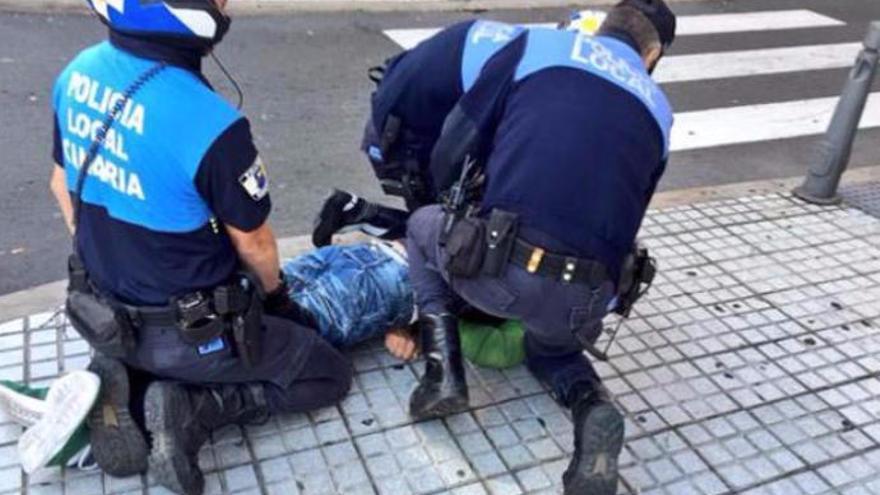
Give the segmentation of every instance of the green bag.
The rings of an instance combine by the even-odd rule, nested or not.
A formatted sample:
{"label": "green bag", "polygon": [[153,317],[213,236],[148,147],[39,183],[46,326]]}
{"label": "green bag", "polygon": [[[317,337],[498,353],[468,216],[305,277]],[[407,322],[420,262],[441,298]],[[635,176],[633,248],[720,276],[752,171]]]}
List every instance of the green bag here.
{"label": "green bag", "polygon": [[465,320],[460,320],[459,327],[462,353],[469,361],[478,366],[496,369],[503,369],[515,366],[523,362],[525,358],[524,339],[524,330],[521,322],[514,320],[509,320],[498,326],[494,326]]}

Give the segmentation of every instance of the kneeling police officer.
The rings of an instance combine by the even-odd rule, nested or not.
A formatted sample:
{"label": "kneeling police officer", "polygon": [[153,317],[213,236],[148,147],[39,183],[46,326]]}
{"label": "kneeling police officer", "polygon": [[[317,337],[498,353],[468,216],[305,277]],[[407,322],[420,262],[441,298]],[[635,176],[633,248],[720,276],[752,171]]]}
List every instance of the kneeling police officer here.
{"label": "kneeling police officer", "polygon": [[[448,27],[413,47],[387,60],[383,66],[371,69],[371,78],[378,84],[371,96],[371,112],[366,124],[361,149],[366,155],[385,193],[403,198],[408,209],[404,211],[369,202],[343,191],[334,191],[325,201],[315,223],[312,242],[319,247],[330,243],[333,234],[344,228],[358,227],[367,233],[387,239],[403,238],[407,216],[420,207],[437,202],[438,198],[432,193],[433,180],[429,168],[431,153],[441,133],[444,120],[464,93],[470,89],[488,61],[526,28],[521,26],[488,20],[468,20]],[[592,34],[595,29],[596,13],[586,11],[575,13],[562,27]]]}
{"label": "kneeling police officer", "polygon": [[563,477],[566,494],[613,495],[618,482],[617,459],[622,448],[624,421],[583,350],[592,348],[602,329],[602,320],[609,310],[620,310],[616,301],[632,302],[632,287],[651,277],[637,273],[646,263],[633,261],[636,234],[667,160],[672,111],[665,96],[649,75],[674,36],[676,18],[662,0],[623,0],[611,10],[596,36],[551,29],[527,29],[496,53],[448,116],[429,163],[437,193],[446,197],[445,204],[422,207],[410,217],[407,230],[410,276],[422,317],[420,326],[426,369],[410,399],[410,414],[417,418],[439,417],[461,411],[469,404],[456,321],[450,310],[459,296],[483,312],[524,321],[527,366],[572,413],[574,425],[574,455]]}
{"label": "kneeling police officer", "polygon": [[[98,352],[90,368],[100,374],[104,384],[101,400],[89,418],[94,454],[100,466],[111,475],[128,476],[149,469],[161,484],[179,493],[202,493],[204,482],[196,457],[211,430],[227,424],[252,422],[277,412],[299,412],[331,405],[347,394],[351,379],[351,367],[345,358],[305,326],[280,277],[277,243],[267,220],[271,208],[266,170],[257,154],[246,117],[212,90],[201,72],[201,62],[228,30],[230,19],[224,14],[225,0],[89,0],[89,4],[109,29],[109,39],[83,51],[63,70],[54,87],[55,135],[51,186],[74,237],[67,308],[70,321]],[[146,442],[132,418],[129,402],[143,404],[146,426],[153,439],[148,462]],[[154,377],[145,393],[128,380],[127,368]]]}
{"label": "kneeling police officer", "polygon": [[333,234],[344,228],[359,227],[369,234],[388,239],[398,239],[403,237],[409,212],[437,201],[428,188],[432,181],[428,174],[428,164],[433,147],[440,134],[444,119],[462,95],[473,83],[486,62],[521,31],[524,27],[486,20],[470,20],[457,23],[387,60],[382,66],[370,69],[370,77],[377,85],[371,96],[371,112],[366,124],[361,149],[366,155],[385,193],[403,198],[408,211],[400,210],[369,202],[343,191],[334,191],[325,201],[315,223],[312,242],[318,247],[329,244]]}

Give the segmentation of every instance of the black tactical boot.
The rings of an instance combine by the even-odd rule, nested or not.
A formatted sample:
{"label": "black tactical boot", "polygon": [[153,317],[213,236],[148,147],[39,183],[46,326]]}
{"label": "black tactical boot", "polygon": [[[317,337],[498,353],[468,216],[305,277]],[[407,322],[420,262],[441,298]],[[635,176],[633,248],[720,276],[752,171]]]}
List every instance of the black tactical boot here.
{"label": "black tactical boot", "polygon": [[155,382],[148,388],[145,400],[145,411],[147,428],[152,435],[153,443],[149,459],[150,472],[161,485],[174,492],[187,495],[200,495],[204,488],[204,477],[198,465],[198,453],[202,446],[209,438],[212,431],[228,424],[246,424],[264,420],[268,415],[262,391],[258,386],[232,385],[205,387],[182,385],[171,382]]}
{"label": "black tactical boot", "polygon": [[586,394],[573,404],[572,411],[574,426],[574,455],[563,476],[564,495],[616,495],[618,480],[618,458],[622,448],[624,436],[624,421],[622,415],[610,400],[607,392],[601,385],[599,389]]}
{"label": "black tactical boot", "polygon": [[406,220],[408,216],[406,212],[372,203],[347,192],[334,189],[325,200],[320,212],[314,222],[312,238],[313,243],[317,248],[331,244],[333,234],[358,229],[371,236],[391,240],[402,238],[405,233]]}
{"label": "black tactical boot", "polygon": [[116,477],[126,477],[145,472],[147,468],[148,447],[144,436],[139,426],[135,422],[129,409],[131,388],[128,372],[124,364],[120,361],[96,354],[87,368],[101,378],[101,391],[99,397],[87,419],[93,457],[100,468],[109,475]]}
{"label": "black tactical boot", "polygon": [[419,326],[422,342],[422,352],[426,359],[425,372],[410,399],[410,415],[416,420],[444,416],[463,411],[468,407],[468,393],[460,346],[457,318],[449,314],[435,315],[422,315]]}

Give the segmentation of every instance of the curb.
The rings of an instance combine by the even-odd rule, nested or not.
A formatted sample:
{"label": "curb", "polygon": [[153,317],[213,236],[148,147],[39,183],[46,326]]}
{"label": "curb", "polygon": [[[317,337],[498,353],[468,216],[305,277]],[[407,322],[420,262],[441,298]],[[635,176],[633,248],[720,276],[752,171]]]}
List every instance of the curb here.
{"label": "curb", "polygon": [[[648,208],[657,209],[709,201],[749,196],[788,192],[803,181],[803,176],[693,188],[656,193]],[[0,323],[12,320],[60,306],[64,300],[67,283],[66,279],[0,296]],[[278,239],[279,257],[283,260],[312,249],[311,239],[310,235],[300,235]],[[880,181],[880,165],[852,169],[846,172],[844,177],[848,185],[867,182]],[[370,238],[360,233],[341,234],[334,238],[334,243],[345,244],[363,241]]]}
{"label": "curb", "polygon": [[[649,208],[658,209],[723,199],[729,199],[747,196],[765,195],[777,193],[790,193],[793,188],[802,184],[805,176],[743,182],[660,192],[654,195]],[[880,164],[872,166],[860,167],[846,171],[841,186],[880,181]]]}
{"label": "curb", "polygon": [[[333,12],[356,11],[379,12],[404,11],[480,11],[496,9],[521,9],[558,8],[581,9],[591,7],[613,5],[618,0],[590,0],[583,2],[568,0],[232,0],[228,9],[233,15],[237,14],[254,15],[252,14],[287,12]],[[8,11],[28,13],[88,13],[84,0],[0,0],[0,11]],[[709,0],[668,0],[672,3],[690,3]]]}

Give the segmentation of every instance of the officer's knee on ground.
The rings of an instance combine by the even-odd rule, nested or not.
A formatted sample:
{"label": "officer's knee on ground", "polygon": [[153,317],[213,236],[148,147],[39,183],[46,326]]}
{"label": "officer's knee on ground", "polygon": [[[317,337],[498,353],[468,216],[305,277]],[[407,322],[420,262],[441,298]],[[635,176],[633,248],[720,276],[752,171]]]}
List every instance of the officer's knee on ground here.
{"label": "officer's knee on ground", "polygon": [[334,362],[333,367],[334,371],[331,375],[332,379],[328,386],[328,395],[329,405],[337,403],[347,396],[350,390],[353,380],[353,369],[351,364],[346,357],[337,351],[333,356]]}
{"label": "officer's knee on ground", "polygon": [[350,363],[345,356],[324,341],[321,341],[310,350],[308,360],[303,364],[301,372],[288,387],[267,386],[266,392],[271,412],[276,413],[300,413],[335,405],[346,396],[350,389],[353,379],[353,371]]}
{"label": "officer's knee on ground", "polygon": [[304,368],[304,392],[306,396],[312,396],[314,400],[312,408],[328,407],[334,405],[340,401],[349,393],[353,380],[353,369],[349,360],[338,350],[322,341],[322,345],[316,346]]}

